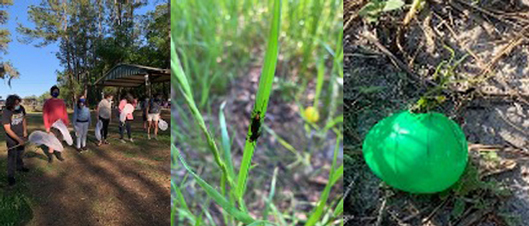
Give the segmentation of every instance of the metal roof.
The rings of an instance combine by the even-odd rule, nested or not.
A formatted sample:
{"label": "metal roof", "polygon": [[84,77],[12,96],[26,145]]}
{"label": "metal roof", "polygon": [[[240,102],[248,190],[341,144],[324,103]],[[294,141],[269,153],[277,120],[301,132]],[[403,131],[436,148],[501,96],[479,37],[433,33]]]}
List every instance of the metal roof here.
{"label": "metal roof", "polygon": [[150,83],[155,83],[166,82],[170,81],[170,70],[140,65],[128,64],[118,64],[97,80],[93,85],[102,86],[129,87],[137,87],[141,86],[145,84],[145,75],[149,75]]}

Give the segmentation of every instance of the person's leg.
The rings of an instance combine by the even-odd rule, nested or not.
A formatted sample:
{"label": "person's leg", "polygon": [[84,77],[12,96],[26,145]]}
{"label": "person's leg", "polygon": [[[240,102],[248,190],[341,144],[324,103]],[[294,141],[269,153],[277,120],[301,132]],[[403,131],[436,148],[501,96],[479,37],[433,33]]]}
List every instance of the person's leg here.
{"label": "person's leg", "polygon": [[131,122],[127,120],[126,123],[126,128],[128,137],[130,141],[132,141],[131,132]]}
{"label": "person's leg", "polygon": [[103,131],[102,133],[103,137],[103,140],[106,141],[108,134],[108,128],[110,120],[111,119],[104,119],[102,120],[103,122],[103,129],[102,127]]}
{"label": "person's leg", "polygon": [[124,128],[123,129],[125,122],[121,122],[120,120],[119,124],[119,128],[120,138],[122,141],[124,137],[124,130],[123,132]]}
{"label": "person's leg", "polygon": [[77,122],[74,122],[74,127],[78,129],[80,131],[76,131],[76,147],[78,151],[81,149],[81,145],[82,133],[81,124]]}
{"label": "person's leg", "polygon": [[108,132],[109,128],[110,119],[106,119],[104,123],[104,140],[105,138],[104,143],[107,144],[108,144],[107,140],[108,136]]}
{"label": "person's leg", "polygon": [[[52,134],[60,141],[64,140],[63,139],[62,133],[57,129],[52,129]],[[64,157],[63,159],[61,152],[51,149],[50,150],[50,156],[51,154],[55,155],[56,158],[61,161],[64,161]],[[49,162],[51,162],[50,160]]]}
{"label": "person's leg", "polygon": [[18,147],[16,151],[17,151],[16,160],[17,170],[27,172],[28,170],[28,169],[24,167],[23,156],[25,148],[25,146],[21,146],[19,147]]}
{"label": "person's leg", "polygon": [[8,171],[7,173],[9,185],[13,185],[15,182],[14,177],[16,166],[16,150],[14,149],[10,149],[9,150],[10,146],[7,146],[8,150],[8,154],[7,171]]}
{"label": "person's leg", "polygon": [[148,139],[151,139],[150,134],[152,123],[152,116],[153,115],[149,114],[147,120],[148,118],[148,128],[147,126]]}
{"label": "person's leg", "polygon": [[157,113],[156,116],[154,119],[154,137],[157,138],[158,130],[158,125],[160,117],[159,113],[158,115]]}
{"label": "person's leg", "polygon": [[83,123],[83,127],[82,131],[83,131],[82,137],[82,141],[81,145],[86,151],[86,144],[88,129],[89,123],[87,122],[88,123]]}
{"label": "person's leg", "polygon": [[[44,153],[45,153],[48,158],[48,163],[52,163],[53,161],[53,154],[54,150],[48,147],[47,146],[48,151],[45,150],[45,148],[43,148]],[[44,147],[46,147],[45,145]]]}

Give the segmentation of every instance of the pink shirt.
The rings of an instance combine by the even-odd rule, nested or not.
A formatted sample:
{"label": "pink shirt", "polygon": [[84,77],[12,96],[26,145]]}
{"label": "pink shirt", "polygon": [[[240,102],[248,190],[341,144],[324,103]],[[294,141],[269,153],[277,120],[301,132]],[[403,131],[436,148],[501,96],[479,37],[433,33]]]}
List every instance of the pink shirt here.
{"label": "pink shirt", "polygon": [[69,124],[69,120],[66,108],[66,106],[63,100],[61,99],[60,99],[53,98],[46,101],[43,107],[43,113],[44,125],[46,129],[50,129],[53,123],[55,123],[60,118],[67,127]]}
{"label": "pink shirt", "polygon": [[[118,107],[120,115],[121,113],[121,112],[124,108],[127,103],[127,102],[124,98],[123,100],[121,100],[119,105]],[[129,120],[133,120],[133,116],[131,112],[130,114],[127,114],[126,119]]]}

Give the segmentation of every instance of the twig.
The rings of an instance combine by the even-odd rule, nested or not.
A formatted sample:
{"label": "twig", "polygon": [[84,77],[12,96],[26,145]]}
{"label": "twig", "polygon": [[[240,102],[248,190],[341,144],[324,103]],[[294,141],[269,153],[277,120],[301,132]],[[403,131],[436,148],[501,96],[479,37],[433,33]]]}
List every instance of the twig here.
{"label": "twig", "polygon": [[[521,25],[517,23],[507,20],[501,15],[497,15],[489,11],[484,9],[477,6],[472,5],[464,1],[458,0],[454,0],[456,1],[460,4],[464,5],[482,13],[488,15],[497,19],[505,23],[512,25],[516,27],[521,27]],[[452,5],[454,4],[451,0],[450,3]]]}
{"label": "twig", "polygon": [[378,214],[377,220],[375,226],[380,226],[382,222],[383,218],[384,211],[386,207],[387,197],[385,196],[383,200],[380,208]]}
{"label": "twig", "polygon": [[397,214],[392,211],[388,211],[388,213],[392,219],[396,221],[399,226],[408,226],[408,224],[404,223],[404,221],[398,218],[399,217],[395,215]]}
{"label": "twig", "polygon": [[423,213],[425,213],[423,212],[429,208],[430,207],[427,207],[423,209],[418,211],[417,212],[412,214],[408,216],[403,219],[402,218],[402,222],[406,222],[411,220],[415,218]]}
{"label": "twig", "polygon": [[479,67],[481,68],[484,66],[483,62],[480,57],[476,54],[469,48],[465,46],[459,38],[456,33],[450,25],[441,18],[443,17],[441,17],[435,13],[433,13],[438,19],[443,20],[440,24],[444,25],[447,28],[450,33],[462,48],[468,52],[476,61]]}
{"label": "twig", "polygon": [[450,197],[445,200],[432,211],[426,218],[422,220],[422,223],[425,224],[429,221],[430,221],[440,208],[444,206],[451,198],[452,197]]}
{"label": "twig", "polygon": [[515,47],[519,45],[524,41],[523,37],[525,32],[529,31],[529,25],[525,27],[521,30],[519,35],[518,35],[510,41],[507,45],[503,47],[499,53],[485,66],[482,70],[479,77],[485,77],[486,72],[487,73],[492,72],[492,69],[499,60],[505,55],[510,53]]}
{"label": "twig", "polygon": [[343,197],[344,201],[347,198],[355,183],[357,178],[358,178],[358,175],[355,175],[353,179],[352,181],[351,179],[351,181],[347,187]]}
{"label": "twig", "polygon": [[471,214],[467,217],[458,223],[456,226],[468,226],[473,224],[482,219],[483,217],[493,211],[491,210],[493,209],[481,209]]}
{"label": "twig", "polygon": [[[411,69],[405,64],[401,61],[392,53],[385,47],[381,44],[375,36],[369,32],[366,31],[365,34],[358,34],[361,36],[365,38],[370,42],[375,45],[378,49],[388,57],[389,57],[391,61],[394,65],[402,70],[403,70],[410,76],[414,79],[420,81],[424,79],[422,79],[411,71]],[[424,81],[430,85],[434,86],[438,86],[439,85],[434,82],[430,80],[426,79]],[[443,90],[444,93],[448,92],[445,90]]]}
{"label": "twig", "polygon": [[403,26],[407,26],[411,21],[414,17],[418,10],[420,5],[423,1],[424,0],[414,0],[412,4],[412,6],[405,17],[403,21]]}
{"label": "twig", "polygon": [[344,214],[343,219],[345,225],[349,220],[351,220],[355,219],[355,216],[351,215],[345,215]]}

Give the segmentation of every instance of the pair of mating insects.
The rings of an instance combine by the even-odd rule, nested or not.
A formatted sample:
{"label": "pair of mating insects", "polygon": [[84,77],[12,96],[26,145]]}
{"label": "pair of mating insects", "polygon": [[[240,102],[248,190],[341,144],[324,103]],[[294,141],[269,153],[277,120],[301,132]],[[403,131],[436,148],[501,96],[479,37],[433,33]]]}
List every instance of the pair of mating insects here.
{"label": "pair of mating insects", "polygon": [[261,134],[260,130],[261,122],[261,116],[260,118],[261,111],[257,111],[252,118],[252,121],[250,127],[251,135],[246,139],[250,141],[250,142],[254,142],[258,139]]}

